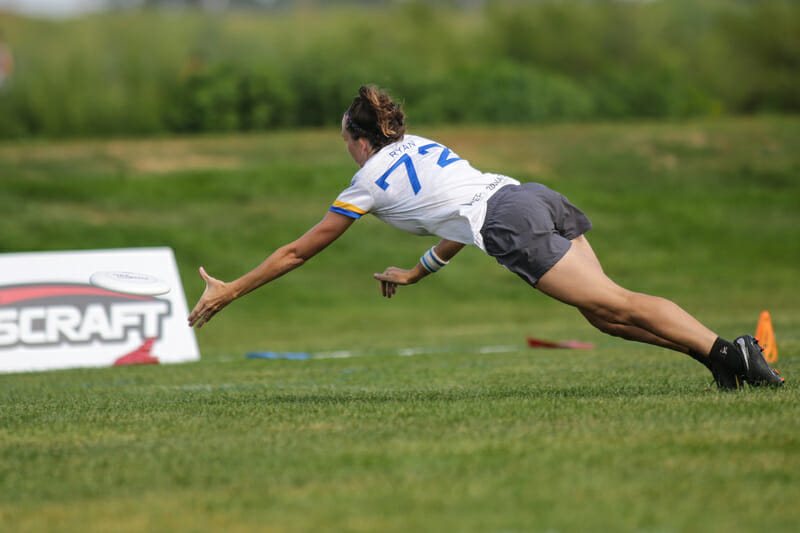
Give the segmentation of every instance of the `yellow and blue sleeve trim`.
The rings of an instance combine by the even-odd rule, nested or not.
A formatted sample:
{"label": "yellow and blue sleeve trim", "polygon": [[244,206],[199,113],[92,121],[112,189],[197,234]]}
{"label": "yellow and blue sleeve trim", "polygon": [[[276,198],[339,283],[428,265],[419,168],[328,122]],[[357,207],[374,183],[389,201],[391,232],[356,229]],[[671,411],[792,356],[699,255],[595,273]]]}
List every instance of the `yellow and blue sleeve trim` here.
{"label": "yellow and blue sleeve trim", "polygon": [[351,204],[343,202],[336,200],[329,210],[346,216],[354,219],[358,219],[368,212]]}

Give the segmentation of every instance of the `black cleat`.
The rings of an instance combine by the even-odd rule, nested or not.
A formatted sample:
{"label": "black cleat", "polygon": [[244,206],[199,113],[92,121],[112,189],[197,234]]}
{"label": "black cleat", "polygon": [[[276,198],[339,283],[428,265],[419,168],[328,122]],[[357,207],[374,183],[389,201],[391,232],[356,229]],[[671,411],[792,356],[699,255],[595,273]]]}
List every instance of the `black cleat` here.
{"label": "black cleat", "polygon": [[718,389],[736,390],[736,389],[740,388],[742,382],[740,377],[734,372],[730,370],[723,359],[717,359],[712,357],[710,367],[715,382],[716,382]]}
{"label": "black cleat", "polygon": [[765,385],[775,387],[782,387],[786,381],[773,369],[772,369],[764,358],[762,353],[763,349],[752,335],[744,335],[735,339],[734,343],[741,352],[743,357],[743,361],[744,371],[737,377],[742,380],[753,386]]}

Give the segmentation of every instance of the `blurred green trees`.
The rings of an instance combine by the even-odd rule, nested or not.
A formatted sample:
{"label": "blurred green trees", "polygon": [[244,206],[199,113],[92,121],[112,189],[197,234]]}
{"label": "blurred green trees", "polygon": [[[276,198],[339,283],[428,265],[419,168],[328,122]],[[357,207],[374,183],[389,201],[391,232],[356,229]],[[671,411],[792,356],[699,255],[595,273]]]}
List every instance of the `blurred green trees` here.
{"label": "blurred green trees", "polygon": [[460,9],[441,3],[409,2],[373,7],[338,5],[329,8],[269,10],[212,14],[147,10],[99,15],[59,21],[35,20],[0,13],[0,32],[14,53],[16,69],[0,88],[0,138],[165,134],[179,132],[244,131],[337,124],[360,84],[375,82],[405,101],[412,123],[494,123],[650,117],[669,118],[705,115],[800,111],[800,3],[776,0],[724,2],[650,1],[489,2],[479,9]]}

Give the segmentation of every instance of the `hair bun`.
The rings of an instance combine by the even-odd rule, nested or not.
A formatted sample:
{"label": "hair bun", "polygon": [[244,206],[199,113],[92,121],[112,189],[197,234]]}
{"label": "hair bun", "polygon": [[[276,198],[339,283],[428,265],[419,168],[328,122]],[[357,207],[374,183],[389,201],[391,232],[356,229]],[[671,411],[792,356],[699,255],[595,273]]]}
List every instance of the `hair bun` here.
{"label": "hair bun", "polygon": [[359,96],[355,98],[348,111],[348,120],[347,125],[354,138],[366,137],[376,149],[401,139],[405,134],[405,115],[400,106],[394,102],[387,93],[369,85],[359,87]]}

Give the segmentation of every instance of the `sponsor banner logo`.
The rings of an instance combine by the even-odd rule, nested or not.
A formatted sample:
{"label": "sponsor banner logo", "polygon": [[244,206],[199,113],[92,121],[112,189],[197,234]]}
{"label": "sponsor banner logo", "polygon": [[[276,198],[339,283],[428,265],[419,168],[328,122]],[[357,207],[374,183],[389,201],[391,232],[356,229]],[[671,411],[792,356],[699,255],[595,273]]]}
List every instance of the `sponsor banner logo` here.
{"label": "sponsor banner logo", "polygon": [[[144,249],[146,267],[156,264],[149,255],[166,256],[173,261],[160,271],[174,278],[172,292],[162,296],[142,296],[119,293],[92,286],[88,282],[43,280],[20,282],[21,274],[11,283],[3,283],[7,280],[0,277],[0,372],[38,370],[84,366],[102,366],[186,361],[200,358],[193,332],[186,324],[187,309],[171,249]],[[130,257],[131,250],[49,253],[45,259],[52,263],[53,255],[66,256],[67,263],[77,261],[81,265],[98,265],[98,257]],[[29,260],[41,259],[38,254],[13,254],[16,261],[22,256]],[[87,266],[81,266],[82,278],[86,278]],[[8,256],[0,255],[0,267]],[[109,268],[120,268],[116,263],[111,262]]]}
{"label": "sponsor banner logo", "polygon": [[[171,304],[167,300],[111,292],[88,285],[56,283],[44,283],[0,286],[0,348],[19,347],[32,348],[56,346],[75,347],[97,343],[116,345],[129,343],[132,338],[143,339],[151,348],[153,343],[161,337],[165,319],[170,313]],[[116,360],[115,365],[127,360],[123,356]],[[158,360],[150,355],[152,363]]]}

